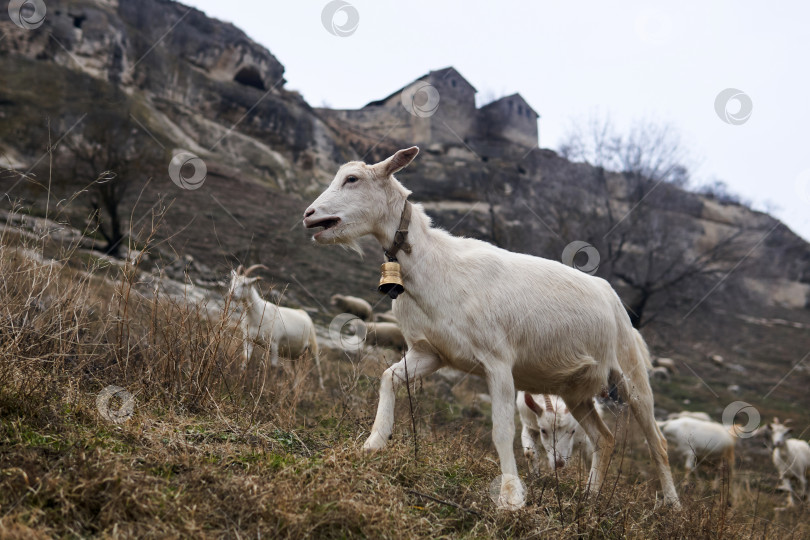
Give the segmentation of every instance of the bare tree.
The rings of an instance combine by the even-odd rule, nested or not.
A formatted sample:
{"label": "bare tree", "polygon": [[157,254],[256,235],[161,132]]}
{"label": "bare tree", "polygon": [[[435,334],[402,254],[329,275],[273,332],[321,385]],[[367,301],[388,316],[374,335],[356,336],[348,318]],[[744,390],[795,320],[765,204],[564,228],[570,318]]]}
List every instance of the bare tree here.
{"label": "bare tree", "polygon": [[699,200],[678,188],[687,183],[688,174],[680,159],[688,154],[681,147],[676,133],[670,127],[638,124],[626,135],[618,135],[609,120],[591,120],[589,125],[577,127],[570,133],[560,151],[570,159],[591,163],[594,177],[588,184],[595,189],[576,197],[564,192],[550,203],[551,213],[563,238],[584,240],[596,247],[600,255],[599,275],[609,280],[622,291],[628,313],[634,326],[640,327],[657,317],[648,311],[654,299],[670,305],[686,298],[712,277],[725,273],[738,261],[743,244],[742,231],[729,233],[708,245],[696,247],[694,240],[702,236],[704,232],[696,221],[687,217],[690,205],[700,205]]}
{"label": "bare tree", "polygon": [[90,182],[87,202],[90,212],[90,222],[105,239],[104,253],[115,256],[120,256],[125,233],[122,205],[129,188],[138,176],[155,157],[151,144],[143,139],[140,133],[127,117],[119,112],[104,111],[96,113],[85,122],[86,130],[66,140],[66,146],[72,158],[74,180]]}
{"label": "bare tree", "polygon": [[685,187],[689,180],[689,173],[686,165],[690,158],[680,140],[680,135],[674,127],[668,124],[639,121],[634,122],[627,133],[619,133],[609,116],[602,117],[594,115],[584,125],[576,124],[570,129],[559,148],[559,154],[572,161],[581,161],[608,170],[641,176],[655,182],[666,182]]}

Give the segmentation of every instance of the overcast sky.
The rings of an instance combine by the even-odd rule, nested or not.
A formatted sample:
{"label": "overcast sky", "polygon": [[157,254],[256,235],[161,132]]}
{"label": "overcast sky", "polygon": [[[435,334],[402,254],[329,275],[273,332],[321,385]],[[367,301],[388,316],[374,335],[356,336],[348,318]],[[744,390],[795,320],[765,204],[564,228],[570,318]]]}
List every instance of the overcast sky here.
{"label": "overcast sky", "polygon": [[[479,90],[479,98],[520,92],[540,115],[540,146],[555,149],[573,122],[595,114],[608,115],[620,126],[642,118],[674,124],[694,158],[693,175],[698,184],[719,178],[759,209],[775,205],[775,214],[801,235],[810,240],[810,60],[810,2],[688,1],[665,5],[659,2],[444,1],[348,0],[360,19],[355,29],[342,37],[331,34],[321,20],[327,0],[261,1],[185,0],[211,16],[233,23],[267,48],[286,66],[287,89],[299,90],[311,105],[353,109],[389,94],[427,71],[453,65]],[[747,94],[753,107],[749,118],[736,125],[724,122],[715,110],[716,96],[729,87]],[[350,26],[351,8],[336,12],[334,21],[338,28]],[[738,116],[741,103],[733,99],[725,111]]]}

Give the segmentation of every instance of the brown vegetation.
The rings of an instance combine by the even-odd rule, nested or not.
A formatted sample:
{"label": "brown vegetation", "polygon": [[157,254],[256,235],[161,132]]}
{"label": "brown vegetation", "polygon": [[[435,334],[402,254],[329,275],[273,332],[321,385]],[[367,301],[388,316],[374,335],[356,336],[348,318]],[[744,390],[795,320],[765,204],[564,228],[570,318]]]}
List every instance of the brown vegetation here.
{"label": "brown vegetation", "polygon": [[[4,312],[0,329],[0,536],[37,538],[53,536],[326,537],[366,536],[395,538],[426,537],[554,536],[635,537],[802,537],[810,532],[802,509],[779,514],[772,473],[740,475],[734,507],[727,507],[728,491],[723,483],[679,486],[686,506],[681,513],[656,508],[655,479],[647,477],[646,449],[635,437],[624,437],[612,465],[609,490],[585,498],[575,473],[527,475],[528,506],[516,513],[497,512],[488,488],[498,473],[484,407],[464,396],[480,391],[479,382],[464,380],[449,391],[441,381],[428,381],[400,403],[398,430],[388,451],[366,456],[359,449],[371,422],[382,359],[373,355],[358,360],[331,349],[324,361],[328,390],[318,391],[311,362],[289,361],[276,372],[263,360],[246,373],[239,372],[239,346],[227,303],[223,315],[212,316],[207,307],[161,293],[149,294],[140,284],[139,262],[111,266],[70,246],[59,246],[48,240],[24,240],[7,228],[0,243],[0,293]],[[110,384],[122,387],[135,396],[134,414],[115,423],[103,418],[95,399]],[[114,414],[122,402],[113,396],[109,405]]]}

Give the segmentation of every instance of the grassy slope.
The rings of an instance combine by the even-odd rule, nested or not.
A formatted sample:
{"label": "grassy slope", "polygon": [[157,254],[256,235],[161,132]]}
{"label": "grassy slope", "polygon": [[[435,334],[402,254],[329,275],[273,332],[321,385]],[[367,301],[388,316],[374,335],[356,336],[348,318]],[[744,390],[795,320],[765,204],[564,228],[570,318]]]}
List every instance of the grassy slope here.
{"label": "grassy slope", "polygon": [[[499,471],[489,437],[488,409],[473,397],[483,389],[480,381],[468,380],[452,384],[437,378],[417,387],[411,404],[403,391],[398,404],[398,425],[391,446],[380,454],[366,456],[359,449],[373,418],[377,383],[384,364],[377,352],[353,358],[329,349],[326,359],[327,391],[316,390],[308,360],[291,363],[281,372],[262,369],[259,361],[245,374],[238,372],[238,350],[230,325],[206,319],[199,310],[165,298],[157,301],[138,294],[135,272],[94,266],[92,259],[48,243],[28,246],[60,258],[62,264],[42,264],[21,255],[18,237],[5,232],[0,255],[4,317],[0,338],[0,536],[23,537],[76,536],[267,536],[480,537],[570,536],[619,537],[717,537],[726,536],[803,537],[810,533],[804,510],[776,512],[783,496],[773,493],[775,477],[766,457],[740,462],[734,507],[728,509],[722,482],[679,485],[686,507],[682,513],[655,509],[655,487],[643,442],[620,436],[624,449],[614,457],[609,488],[594,498],[584,500],[574,472],[527,476],[528,506],[516,513],[497,512],[488,493]],[[121,385],[136,396],[135,415],[121,424],[110,423],[99,414],[95,397],[108,384]],[[663,391],[675,398],[684,376]],[[415,419],[417,435],[415,447],[410,415]]]}

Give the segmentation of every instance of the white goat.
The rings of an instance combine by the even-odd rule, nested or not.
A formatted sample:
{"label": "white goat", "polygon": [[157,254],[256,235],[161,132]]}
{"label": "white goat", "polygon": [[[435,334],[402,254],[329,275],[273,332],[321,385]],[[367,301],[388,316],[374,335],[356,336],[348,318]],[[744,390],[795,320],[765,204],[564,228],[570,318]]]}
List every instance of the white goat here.
{"label": "white goat", "polygon": [[670,382],[671,378],[669,370],[663,367],[652,367],[649,371],[650,380],[655,380],[663,382]]}
{"label": "white goat", "polygon": [[686,479],[695,471],[697,460],[714,463],[718,461],[725,461],[729,472],[729,486],[733,480],[734,458],[735,445],[737,438],[722,424],[697,418],[692,415],[700,415],[705,413],[693,413],[683,412],[679,417],[658,423],[667,440],[673,445],[674,451],[685,457]]}
{"label": "white goat", "polygon": [[[534,395],[519,390],[516,403],[522,425],[521,440],[525,455],[533,472],[537,472],[539,468],[539,457],[536,444],[539,439],[546,453],[550,469],[563,469],[574,456],[579,456],[582,463],[587,463],[591,459],[594,448],[592,443],[560,397],[555,395]],[[602,406],[595,402],[596,411],[602,417]]]}
{"label": "white goat", "polygon": [[[305,212],[304,225],[308,228],[323,227],[313,238],[318,244],[343,244],[360,251],[357,239],[371,234],[387,252],[396,252],[406,290],[392,305],[410,350],[403,359],[386,370],[382,378],[376,419],[364,447],[369,450],[383,449],[393,431],[395,391],[407,379],[414,381],[448,365],[486,379],[492,401],[493,440],[500,460],[502,477],[498,506],[513,509],[524,505],[524,490],[519,478],[513,449],[515,390],[560,395],[595,445],[589,486],[597,492],[606,476],[614,435],[594,411],[593,396],[615,383],[632,410],[645,435],[668,504],[679,505],[667,459],[666,441],[654,422],[653,399],[646,371],[649,360],[645,343],[633,328],[621,301],[608,282],[555,261],[507,251],[482,241],[456,237],[434,227],[420,205],[406,201],[410,193],[392,176],[413,161],[419,148],[411,147],[373,165],[353,161],[341,167],[330,185]],[[401,224],[406,224],[405,247],[402,241]]]}
{"label": "white goat", "polygon": [[[388,322],[364,322],[365,330],[365,343],[371,346],[384,347],[402,350],[406,349],[407,345],[401,330],[397,324]],[[357,327],[356,332],[361,331]]]}
{"label": "white goat", "polygon": [[[774,418],[773,423],[769,424],[765,430],[773,449],[772,460],[779,474],[780,489],[787,491],[788,497],[787,507],[794,507],[794,493],[798,496],[800,502],[806,500],[808,495],[807,485],[810,478],[810,444],[804,441],[791,438],[792,428],[780,423],[778,418]],[[795,490],[791,484],[791,479],[799,485]]]}
{"label": "white goat", "polygon": [[705,412],[681,411],[682,412],[669,413],[667,416],[667,420],[671,420],[679,418],[687,417],[705,421],[708,422],[712,421],[711,417]]}
{"label": "white goat", "polygon": [[352,314],[363,320],[369,320],[372,315],[372,306],[364,299],[352,296],[347,296],[336,294],[331,297],[331,305],[335,306],[343,312]]}
{"label": "white goat", "polygon": [[374,322],[385,322],[394,323],[398,324],[399,321],[397,320],[392,311],[388,311],[380,314],[374,314]]}
{"label": "white goat", "polygon": [[291,358],[299,356],[307,350],[314,356],[320,387],[323,388],[323,384],[318,347],[314,325],[309,315],[303,310],[281,307],[262,299],[254,283],[261,278],[248,276],[256,268],[267,268],[262,265],[253,265],[246,270],[240,265],[237,270],[232,270],[229,294],[233,300],[240,303],[245,311],[240,323],[243,334],[243,349],[244,357],[241,369],[246,369],[256,342],[271,349],[271,366],[277,366],[280,349]]}
{"label": "white goat", "polygon": [[654,360],[652,364],[656,367],[662,367],[667,369],[670,373],[674,373],[677,371],[675,361],[670,358],[665,358],[661,357]]}

